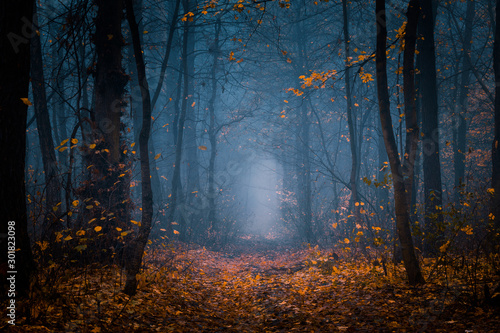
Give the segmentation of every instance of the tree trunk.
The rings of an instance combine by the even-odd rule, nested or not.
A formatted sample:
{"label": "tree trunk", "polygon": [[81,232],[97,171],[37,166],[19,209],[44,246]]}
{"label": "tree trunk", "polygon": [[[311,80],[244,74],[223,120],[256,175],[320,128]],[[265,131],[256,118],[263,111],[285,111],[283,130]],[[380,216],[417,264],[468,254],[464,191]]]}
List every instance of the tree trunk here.
{"label": "tree trunk", "polygon": [[461,189],[460,188],[462,183],[464,182],[465,168],[466,136],[467,136],[466,126],[467,98],[469,91],[468,87],[470,83],[470,71],[472,66],[470,56],[472,36],[473,26],[473,22],[475,14],[475,0],[468,0],[467,2],[466,19],[464,31],[464,37],[462,41],[463,49],[463,60],[460,89],[458,100],[458,114],[454,114],[456,125],[453,129],[455,139],[453,143],[454,161],[455,176],[454,179],[455,193],[454,197],[456,204],[459,201]]}
{"label": "tree trunk", "polygon": [[118,234],[115,228],[130,229],[129,215],[130,203],[130,164],[123,153],[126,147],[121,147],[121,117],[125,103],[123,99],[124,88],[128,82],[128,76],[124,74],[122,66],[122,54],[123,38],[121,32],[121,24],[123,16],[123,1],[116,1],[96,0],[97,8],[97,16],[95,20],[95,29],[94,40],[97,57],[95,84],[95,121],[97,126],[95,141],[97,145],[93,152],[92,161],[93,166],[90,170],[92,174],[92,181],[89,185],[91,190],[89,194],[92,198],[92,213],[105,236],[99,246],[102,251],[102,260],[110,256],[108,248],[115,247]]}
{"label": "tree trunk", "polygon": [[130,295],[135,295],[137,288],[137,280],[136,275],[139,273],[145,246],[146,246],[152,225],[153,207],[153,196],[151,184],[149,158],[149,151],[148,144],[151,127],[151,103],[148,83],[146,76],[145,65],[141,48],[139,29],[135,18],[132,0],[126,0],[126,11],[132,37],[138,77],[142,96],[142,126],[139,139],[141,174],[142,206],[142,220],[137,237],[128,245],[129,249],[125,263],[127,276],[124,292]]}
{"label": "tree trunk", "polygon": [[[184,92],[184,97],[187,103],[186,119],[185,124],[185,153],[186,175],[186,188],[185,203],[182,208],[185,223],[181,226],[183,231],[180,236],[182,240],[187,240],[191,233],[192,229],[199,222],[200,218],[198,207],[200,207],[199,197],[193,193],[199,191],[200,187],[197,135],[197,122],[196,107],[194,103],[194,99],[195,47],[196,40],[195,35],[195,24],[187,19],[186,32],[189,35],[187,49],[187,74],[190,78],[187,88]],[[186,12],[196,12],[197,0],[184,0],[184,7]]]}
{"label": "tree trunk", "polygon": [[[188,55],[189,29],[188,22],[184,21],[182,51],[182,60],[183,86],[183,90],[184,98],[182,98],[181,107],[179,111],[179,115],[176,128],[177,134],[175,142],[175,158],[174,169],[172,179],[172,188],[171,199],[169,209],[170,211],[168,220],[170,232],[175,232],[171,224],[174,222],[176,212],[178,205],[183,203],[183,199],[181,177],[181,166],[183,147],[184,127],[186,119],[187,107],[187,93],[189,86],[188,63],[187,59]],[[184,221],[176,222],[183,227]],[[182,220],[182,213],[180,217]]]}
{"label": "tree trunk", "polygon": [[[19,298],[29,295],[30,278],[35,268],[30,245],[27,224],[25,177],[26,135],[27,106],[22,99],[27,99],[29,87],[30,59],[30,38],[34,36],[35,32],[28,18],[33,18],[34,1],[2,1],[0,5],[0,149],[0,155],[8,158],[8,162],[0,163],[0,215],[3,219],[0,223],[0,232],[9,237],[0,237],[0,242],[2,254],[0,261],[0,272],[2,295],[7,295],[8,283],[7,277],[15,276],[16,291]],[[15,241],[15,251],[8,251],[8,245],[10,241]],[[10,255],[15,255],[15,263],[12,267],[8,261]],[[15,231],[14,239],[9,238],[13,227]],[[18,273],[8,273],[16,270]]]}
{"label": "tree trunk", "polygon": [[442,230],[439,229],[443,224],[443,216],[440,211],[442,204],[441,167],[439,153],[438,105],[437,94],[436,71],[434,36],[434,29],[433,0],[421,0],[421,6],[422,14],[419,28],[423,38],[421,54],[423,67],[420,69],[421,73],[422,115],[422,131],[424,183],[425,209],[425,244],[426,254],[435,255],[439,249],[442,238]]}
{"label": "tree trunk", "polygon": [[[56,205],[61,202],[61,188],[58,173],[59,173],[52,135],[52,131],[47,103],[43,67],[43,62],[40,38],[39,34],[35,34],[31,40],[31,77],[36,119],[44,172],[46,190],[45,203],[46,214],[42,226],[42,239],[52,239],[54,236],[54,232],[61,228],[57,215],[60,211]],[[34,24],[38,26],[37,14],[35,5],[33,20]]]}
{"label": "tree trunk", "polygon": [[390,111],[390,103],[387,82],[386,47],[387,32],[385,10],[385,0],[376,0],[376,21],[377,29],[376,68],[377,88],[380,116],[384,139],[385,144],[393,177],[394,195],[397,230],[401,244],[401,249],[404,263],[410,285],[415,285],[425,282],[421,272],[415,252],[411,233],[410,224],[409,212],[403,177],[402,167],[398,156],[398,152],[394,133]]}
{"label": "tree trunk", "polygon": [[209,226],[213,231],[218,232],[219,228],[216,217],[216,198],[217,194],[215,188],[215,163],[217,152],[217,134],[215,121],[216,119],[215,110],[215,106],[217,95],[217,80],[216,76],[218,69],[218,58],[220,55],[219,38],[221,27],[221,21],[219,17],[216,22],[215,31],[215,39],[213,47],[213,64],[211,74],[211,78],[212,90],[210,99],[208,105],[210,121],[209,122],[209,130],[208,132],[210,144],[210,156],[208,174],[208,201],[209,209],[208,218]]}
{"label": "tree trunk", "polygon": [[[407,17],[408,19],[405,31],[405,44],[403,66],[404,100],[406,132],[406,139],[403,160],[403,175],[405,184],[405,188],[407,196],[407,203],[411,204],[412,200],[414,172],[415,163],[419,137],[419,128],[417,118],[415,80],[415,71],[414,67],[415,55],[416,35],[419,15],[420,13],[420,5],[419,0],[411,0],[408,6]],[[410,206],[409,209],[414,208]]]}
{"label": "tree trunk", "polygon": [[[358,169],[359,171],[358,162],[357,146],[356,129],[356,119],[353,114],[353,104],[351,90],[351,82],[350,84],[351,74],[350,62],[349,29],[347,0],[342,0],[343,16],[343,29],[346,64],[345,81],[347,104],[347,114],[349,133],[349,139],[351,154],[351,162],[350,185],[351,189],[350,208],[355,218],[355,223],[360,223],[360,218],[359,207],[354,204],[358,201]],[[348,227],[351,231],[354,230],[354,225],[349,225]]]}
{"label": "tree trunk", "polygon": [[[491,203],[491,212],[495,227],[494,235],[498,234],[500,227],[500,143],[499,145],[500,137],[500,24],[498,24],[500,17],[500,0],[496,0],[496,16],[497,22],[495,31],[494,50],[493,56],[495,81],[496,82],[495,89],[495,113],[494,120],[495,124],[494,129],[494,137],[492,147],[492,187],[494,191]],[[496,242],[497,250],[498,252],[498,242]],[[498,236],[495,237],[498,241]]]}

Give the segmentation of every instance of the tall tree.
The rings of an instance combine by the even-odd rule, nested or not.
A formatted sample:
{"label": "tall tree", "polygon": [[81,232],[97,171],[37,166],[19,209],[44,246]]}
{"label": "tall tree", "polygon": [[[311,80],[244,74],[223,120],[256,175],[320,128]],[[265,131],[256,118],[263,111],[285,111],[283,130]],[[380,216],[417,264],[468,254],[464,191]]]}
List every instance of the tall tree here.
{"label": "tall tree", "polygon": [[142,125],[139,138],[139,146],[141,170],[142,210],[142,219],[140,228],[137,237],[127,245],[128,248],[126,262],[125,260],[127,277],[124,292],[130,295],[135,294],[137,289],[137,279],[136,277],[140,270],[144,249],[147,243],[152,224],[153,208],[153,196],[151,183],[149,159],[149,149],[148,145],[151,127],[151,102],[142,49],[138,25],[135,18],[133,4],[132,0],[126,0],[126,11],[133,42],[134,53],[142,99]]}
{"label": "tall tree", "polygon": [[495,225],[495,234],[499,233],[500,227],[500,143],[499,145],[500,137],[500,24],[498,24],[500,17],[500,0],[496,0],[496,21],[493,57],[494,65],[494,72],[496,85],[495,86],[495,98],[494,135],[492,147],[492,187],[494,192],[491,204],[491,212]]}
{"label": "tall tree", "polygon": [[356,119],[353,113],[353,103],[351,89],[351,69],[350,58],[351,60],[350,49],[349,22],[348,19],[348,0],[342,0],[343,16],[343,28],[346,70],[345,73],[345,83],[347,107],[347,115],[349,134],[349,139],[351,154],[351,162],[350,185],[351,192],[350,205],[350,210],[354,212],[356,223],[360,222],[359,206],[356,206],[355,203],[358,202],[358,172],[359,168],[357,148]]}
{"label": "tall tree", "polygon": [[[393,178],[395,210],[397,230],[401,245],[401,250],[406,271],[409,283],[412,285],[420,284],[425,282],[421,272],[415,252],[410,226],[409,204],[405,188],[404,174],[402,165],[398,155],[398,151],[393,129],[387,80],[387,66],[386,49],[387,31],[385,9],[385,0],[376,0],[376,22],[377,30],[376,53],[376,67],[377,89],[380,117],[384,139]],[[408,19],[407,28],[417,24],[418,12],[418,1],[412,0],[409,5],[408,10]],[[414,17],[416,10],[417,12],[416,17]]]}
{"label": "tall tree", "polygon": [[422,128],[424,185],[425,207],[425,226],[426,236],[425,249],[428,254],[435,254],[439,246],[439,241],[442,237],[442,231],[438,228],[442,227],[443,221],[443,215],[439,212],[442,205],[442,192],[441,167],[439,153],[438,103],[436,75],[436,66],[434,33],[435,21],[433,9],[436,4],[434,0],[421,0],[421,7],[422,13],[420,21],[419,30],[423,39],[421,44],[423,49],[419,51],[422,65],[420,78],[421,82],[422,110]]}
{"label": "tall tree", "polygon": [[[181,165],[183,149],[184,129],[186,120],[186,116],[188,104],[187,97],[187,92],[189,88],[188,61],[189,27],[189,21],[185,19],[183,27],[182,56],[181,71],[182,73],[184,98],[182,98],[180,109],[178,113],[177,121],[174,120],[175,128],[177,134],[175,138],[175,159],[172,180],[172,190],[169,208],[170,211],[168,220],[170,231],[173,232],[171,222],[175,222],[174,221],[179,204],[183,203],[183,196],[181,176]],[[186,230],[185,221],[180,221],[179,224],[182,228],[183,233]],[[180,214],[180,219],[183,219],[183,214]],[[188,12],[185,8],[185,16]]]}
{"label": "tall tree", "polygon": [[[17,271],[15,276],[17,296],[28,296],[30,284],[30,278],[35,267],[31,251],[27,225],[25,180],[26,128],[30,65],[30,39],[36,32],[29,19],[33,17],[34,1],[2,1],[0,5],[0,150],[0,156],[8,158],[8,162],[0,163],[0,215],[2,219],[0,223],[0,247],[2,254],[0,261],[0,286],[5,287],[7,281],[5,274],[9,271]],[[15,265],[10,267],[7,244],[13,240],[8,237],[12,232],[14,227],[15,251],[9,251],[15,254]],[[2,289],[2,296],[7,294]]]}
{"label": "tall tree", "polygon": [[210,75],[212,89],[210,98],[208,103],[209,115],[209,128],[208,132],[211,152],[210,156],[208,172],[208,203],[209,207],[208,220],[210,226],[215,232],[219,232],[219,226],[217,222],[216,207],[216,197],[217,195],[215,187],[215,164],[217,152],[217,140],[216,117],[215,109],[217,96],[217,86],[218,84],[216,76],[219,68],[219,59],[221,51],[220,50],[219,39],[221,28],[221,22],[220,17],[218,17],[215,26],[215,34],[214,43],[210,50],[213,52],[213,63]]}
{"label": "tall tree", "polygon": [[123,153],[125,148],[121,146],[121,120],[122,110],[125,104],[123,98],[124,88],[128,81],[128,76],[124,74],[122,66],[122,55],[123,39],[121,31],[121,24],[123,16],[123,1],[116,1],[96,0],[97,8],[97,15],[95,19],[95,30],[94,41],[97,58],[95,80],[95,121],[97,130],[95,139],[97,146],[94,150],[92,171],[91,196],[93,200],[93,213],[98,222],[103,224],[103,230],[106,234],[103,245],[105,250],[113,244],[116,238],[115,226],[119,225],[123,228],[129,228],[129,190],[128,181],[130,172]]}
{"label": "tall tree", "polygon": [[[45,205],[46,216],[43,222],[43,238],[51,238],[56,230],[61,227],[57,225],[60,221],[55,214],[58,210],[55,210],[57,204],[61,202],[61,189],[58,172],[59,173],[52,135],[52,131],[49,114],[46,95],[41,44],[40,38],[40,34],[36,33],[31,40],[31,77],[35,111],[37,126],[43,165],[46,188]],[[33,20],[34,25],[38,26],[37,14],[35,5]]]}
{"label": "tall tree", "polygon": [[472,65],[470,56],[473,28],[473,22],[475,15],[475,0],[468,0],[467,5],[464,32],[462,42],[463,55],[462,62],[462,71],[461,75],[457,107],[458,107],[457,114],[454,115],[455,126],[453,128],[453,134],[454,138],[453,142],[454,162],[455,176],[454,174],[455,196],[455,200],[458,201],[460,193],[459,187],[464,182],[465,168],[465,160],[467,129],[466,116],[468,105],[467,103],[468,99],[470,79],[470,73]]}

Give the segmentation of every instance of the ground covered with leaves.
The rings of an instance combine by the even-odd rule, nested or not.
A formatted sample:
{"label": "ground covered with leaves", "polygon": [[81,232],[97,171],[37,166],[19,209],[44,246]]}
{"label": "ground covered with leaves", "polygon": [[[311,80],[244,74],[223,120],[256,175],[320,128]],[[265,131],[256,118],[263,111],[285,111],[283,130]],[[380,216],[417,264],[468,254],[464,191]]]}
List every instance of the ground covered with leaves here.
{"label": "ground covered with leaves", "polygon": [[[17,319],[18,326],[9,328],[13,332],[270,332],[494,332],[500,327],[499,309],[481,304],[474,306],[470,303],[470,291],[460,284],[450,285],[434,282],[413,289],[405,283],[403,268],[389,264],[383,265],[374,259],[355,259],[337,250],[286,246],[264,240],[246,239],[217,253],[200,247],[181,245],[161,247],[150,251],[147,256],[137,295],[130,297],[120,292],[124,284],[124,273],[117,267],[98,268],[92,267],[67,269],[50,289],[46,286],[34,291],[33,299],[18,306],[29,315]],[[435,265],[423,269],[428,273]],[[0,331],[8,326],[2,323]]]}

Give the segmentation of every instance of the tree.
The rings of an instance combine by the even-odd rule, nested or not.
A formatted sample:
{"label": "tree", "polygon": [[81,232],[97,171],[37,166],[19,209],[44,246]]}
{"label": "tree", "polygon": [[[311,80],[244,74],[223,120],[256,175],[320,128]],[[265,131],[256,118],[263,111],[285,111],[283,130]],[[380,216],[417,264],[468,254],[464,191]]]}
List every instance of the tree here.
{"label": "tree", "polygon": [[[1,285],[5,287],[7,271],[16,271],[16,289],[18,297],[28,295],[30,284],[30,278],[35,268],[31,250],[27,224],[25,181],[25,168],[26,128],[28,99],[30,64],[30,40],[36,33],[30,21],[33,16],[34,1],[3,1],[0,6],[0,152],[1,156],[8,158],[8,162],[0,163],[0,215],[2,219],[0,226],[2,235],[9,235],[9,227],[15,227],[15,267],[8,266],[7,244],[13,240],[4,236],[0,238],[2,254],[0,261],[0,275],[2,279]],[[6,291],[1,293],[6,296]]]}
{"label": "tree", "polygon": [[494,135],[492,147],[492,180],[491,185],[494,191],[490,209],[495,225],[495,235],[499,232],[500,228],[500,146],[499,142],[500,140],[500,24],[498,24],[500,17],[500,0],[496,0],[496,21],[493,56],[495,81],[496,82],[495,89],[495,101],[494,105],[495,109],[494,123]]}
{"label": "tree", "polygon": [[462,41],[463,48],[462,71],[460,81],[460,91],[458,97],[458,111],[454,118],[455,124],[454,129],[454,138],[453,142],[455,178],[454,182],[455,188],[455,200],[457,203],[460,196],[460,185],[464,182],[465,168],[466,139],[467,135],[466,126],[467,128],[466,116],[465,118],[468,106],[467,104],[469,91],[471,65],[471,55],[470,57],[473,28],[473,22],[475,14],[475,7],[476,1],[472,0],[468,0],[467,5],[464,31],[464,35]]}
{"label": "tree", "polygon": [[[350,44],[348,13],[347,0],[342,0],[343,16],[343,25],[344,43],[346,63],[345,79],[345,83],[347,107],[347,114],[349,133],[349,139],[351,154],[351,162],[350,185],[351,192],[350,205],[350,210],[354,212],[356,223],[360,222],[359,206],[355,206],[355,203],[358,202],[358,174],[359,166],[357,148],[356,119],[353,114],[353,105],[350,79],[351,81],[351,66],[350,61],[351,57],[350,52]],[[352,229],[352,226],[348,226]]]}
{"label": "tree", "polygon": [[150,135],[151,123],[151,102],[149,90],[141,44],[138,25],[135,18],[133,4],[132,0],[126,0],[126,11],[132,37],[138,77],[142,96],[142,125],[139,138],[140,163],[141,167],[142,207],[142,220],[138,234],[134,240],[127,244],[128,249],[125,263],[127,275],[126,284],[124,288],[124,292],[130,295],[135,294],[137,289],[137,279],[136,277],[140,270],[142,258],[152,225],[153,207],[153,196],[151,184],[149,157],[149,149],[148,144]]}
{"label": "tree", "polygon": [[421,7],[422,12],[419,29],[423,39],[422,44],[422,49],[419,54],[423,66],[420,70],[422,105],[422,128],[424,184],[425,210],[425,227],[426,237],[425,248],[427,253],[432,255],[436,253],[439,247],[439,240],[442,239],[442,233],[443,217],[439,209],[442,208],[442,194],[441,167],[439,153],[438,103],[436,76],[436,60],[435,55],[434,32],[435,21],[433,12],[434,0],[421,0]]}
{"label": "tree", "polygon": [[[46,95],[40,34],[36,33],[31,40],[31,74],[32,88],[34,100],[35,113],[43,165],[46,188],[45,211],[47,216],[43,222],[43,234],[42,238],[50,239],[54,237],[54,232],[60,229],[59,220],[55,214],[59,210],[54,210],[61,201],[61,189],[58,172],[59,173],[52,135],[52,130],[50,121]],[[38,25],[37,19],[36,6],[35,7],[33,24]]]}
{"label": "tree", "polygon": [[[97,145],[93,151],[91,169],[92,179],[89,185],[90,190],[89,197],[92,198],[92,207],[94,216],[100,224],[104,223],[102,229],[106,236],[102,245],[102,250],[106,251],[114,245],[117,233],[116,226],[129,229],[129,214],[130,202],[128,181],[130,173],[122,145],[121,134],[122,125],[121,121],[122,109],[125,104],[123,98],[124,88],[128,82],[128,76],[123,72],[122,63],[122,53],[123,39],[121,31],[121,25],[123,14],[123,6],[122,1],[115,1],[95,0],[98,8],[95,20],[95,30],[94,41],[97,58],[95,78],[95,115],[94,119],[96,128],[94,141]],[[112,255],[104,254],[103,259]]]}
{"label": "tree", "polygon": [[[384,139],[393,178],[396,224],[401,246],[402,255],[409,283],[412,285],[420,284],[425,282],[421,272],[415,252],[410,226],[409,204],[405,187],[403,168],[400,161],[396,144],[390,111],[390,103],[387,82],[386,47],[387,31],[385,9],[385,0],[376,0],[376,19],[377,31],[376,54],[376,68],[377,88],[380,117]],[[418,15],[418,0],[412,0],[409,5],[407,14],[408,18],[407,29],[407,33],[412,32],[416,27]],[[416,112],[415,107],[412,112]],[[414,161],[408,161],[409,164]]]}

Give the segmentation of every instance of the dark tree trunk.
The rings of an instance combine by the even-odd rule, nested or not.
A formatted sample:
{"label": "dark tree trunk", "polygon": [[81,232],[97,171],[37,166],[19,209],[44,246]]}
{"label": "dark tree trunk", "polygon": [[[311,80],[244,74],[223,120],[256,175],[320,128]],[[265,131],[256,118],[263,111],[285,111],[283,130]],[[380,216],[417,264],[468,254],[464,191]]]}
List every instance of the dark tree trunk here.
{"label": "dark tree trunk", "polygon": [[[196,40],[195,35],[196,31],[194,22],[187,21],[187,28],[186,33],[189,35],[187,49],[187,74],[190,78],[188,87],[184,92],[184,97],[187,103],[185,126],[185,148],[186,184],[185,202],[182,208],[185,224],[182,225],[181,239],[186,240],[190,237],[192,228],[196,228],[200,220],[200,212],[197,207],[200,207],[199,197],[192,192],[199,192],[200,186],[197,135],[197,115],[195,111],[197,107],[194,103],[195,101],[194,95],[195,85],[194,75],[195,71],[195,48]],[[184,8],[186,12],[196,12],[197,0],[183,0],[184,4]]]}
{"label": "dark tree trunk", "polygon": [[464,36],[462,41],[463,49],[463,61],[460,87],[460,91],[458,97],[458,114],[453,115],[455,119],[453,148],[454,156],[454,163],[455,175],[454,179],[455,191],[455,200],[457,204],[460,197],[460,188],[462,183],[464,182],[465,168],[466,136],[467,136],[466,126],[467,98],[469,91],[468,87],[470,83],[470,72],[472,65],[470,61],[471,59],[470,55],[473,29],[473,22],[475,14],[475,7],[476,1],[472,0],[467,1],[466,19],[464,31]]}
{"label": "dark tree trunk", "polygon": [[145,65],[142,53],[139,30],[134,13],[132,0],[126,0],[126,6],[127,18],[132,36],[134,52],[142,98],[142,126],[139,138],[140,152],[142,203],[142,220],[137,237],[128,245],[128,255],[126,259],[126,267],[127,277],[124,292],[130,295],[135,294],[137,289],[137,281],[136,276],[140,270],[142,258],[152,225],[153,207],[153,196],[151,184],[149,158],[149,151],[148,144],[151,126],[151,105],[148,82],[146,76]]}
{"label": "dark tree trunk", "polygon": [[126,230],[130,228],[129,216],[130,204],[129,188],[130,172],[130,162],[126,160],[126,155],[122,153],[125,149],[121,144],[121,117],[125,103],[123,96],[124,90],[129,78],[124,73],[122,66],[122,47],[124,43],[121,31],[121,24],[123,16],[123,1],[117,1],[95,0],[98,8],[95,20],[95,27],[94,41],[97,58],[95,82],[95,111],[96,135],[94,139],[97,146],[93,151],[92,162],[92,181],[89,186],[92,199],[92,213],[96,219],[97,225],[102,226],[102,232],[106,235],[99,246],[103,250],[102,259],[110,258],[111,254],[108,249],[116,246],[117,233],[116,226]]}
{"label": "dark tree trunk", "polygon": [[0,149],[0,155],[9,160],[0,164],[0,215],[2,219],[0,223],[0,232],[4,235],[9,235],[9,226],[15,228],[15,265],[11,267],[7,257],[9,237],[1,237],[0,242],[2,254],[0,261],[0,283],[2,295],[6,295],[7,272],[18,271],[14,274],[9,273],[8,277],[15,275],[16,292],[18,297],[28,296],[30,284],[30,278],[35,268],[30,246],[30,241],[27,228],[26,196],[25,187],[25,165],[27,106],[22,99],[28,98],[30,65],[30,38],[34,36],[34,30],[29,20],[33,15],[34,1],[2,1],[0,5]]}
{"label": "dark tree trunk", "polygon": [[[46,96],[41,45],[40,36],[36,33],[31,40],[31,78],[36,120],[43,164],[46,190],[45,205],[46,214],[42,226],[42,239],[53,239],[54,232],[62,228],[57,217],[61,210],[60,207],[55,206],[61,202],[61,190],[58,167],[52,135],[52,131]],[[36,5],[34,8],[34,25],[38,24],[36,16]]]}
{"label": "dark tree trunk", "polygon": [[[350,185],[351,190],[350,209],[354,214],[355,220],[356,223],[360,223],[360,206],[356,206],[355,203],[358,202],[358,172],[359,168],[358,163],[357,145],[356,126],[356,119],[353,113],[353,105],[350,80],[351,80],[350,56],[349,33],[348,11],[347,4],[347,0],[342,0],[343,16],[343,25],[344,43],[346,63],[345,80],[347,108],[347,116],[349,132],[349,139],[351,154],[351,162]],[[349,229],[353,230],[354,225],[349,225]]]}
{"label": "dark tree trunk", "polygon": [[[181,177],[181,166],[183,147],[184,128],[188,104],[187,97],[187,92],[189,88],[188,59],[189,26],[187,21],[184,22],[182,49],[182,68],[181,72],[183,73],[183,90],[184,98],[182,98],[181,107],[179,111],[178,121],[176,127],[177,135],[175,141],[175,158],[174,169],[172,179],[172,188],[171,199],[169,207],[169,217],[167,221],[169,223],[168,227],[170,228],[171,233],[180,228],[173,229],[171,223],[175,222],[175,216],[178,205],[183,203],[184,199],[183,200]],[[177,223],[182,227],[181,230],[185,231],[184,221],[178,221]],[[182,213],[179,218],[183,218]]]}
{"label": "dark tree trunk", "polygon": [[416,36],[420,6],[419,0],[411,0],[408,6],[407,17],[408,19],[404,38],[405,42],[403,72],[405,117],[406,129],[406,139],[403,164],[403,175],[405,184],[405,188],[407,196],[407,203],[411,205],[412,199],[414,174],[414,170],[419,137],[419,128],[417,118],[415,80],[415,71],[414,67],[415,57]]}
{"label": "dark tree trunk", "polygon": [[[493,59],[494,57],[494,70],[496,86],[495,87],[495,114],[494,119],[495,123],[494,130],[494,136],[492,148],[492,187],[494,191],[491,203],[491,211],[494,221],[496,231],[493,232],[494,235],[498,234],[500,227],[500,143],[499,145],[500,137],[500,24],[498,24],[500,17],[500,0],[496,0],[496,16],[497,22],[495,31],[494,50]],[[498,248],[498,243],[495,244]]]}
{"label": "dark tree trunk", "polygon": [[219,228],[217,221],[216,210],[216,198],[217,194],[215,188],[215,164],[217,152],[217,136],[215,107],[217,95],[217,79],[216,77],[218,69],[218,58],[220,55],[219,38],[221,27],[221,21],[219,17],[216,22],[215,31],[215,39],[213,47],[213,64],[211,72],[211,78],[212,90],[210,99],[208,105],[210,121],[209,122],[209,130],[208,132],[210,144],[210,156],[208,174],[208,200],[209,210],[208,217],[209,227],[211,227],[213,231],[218,232]]}
{"label": "dark tree trunk", "polygon": [[421,272],[415,252],[411,233],[409,212],[406,192],[401,163],[398,156],[398,152],[394,133],[390,111],[390,104],[387,81],[386,48],[387,31],[385,9],[385,0],[376,0],[376,19],[377,31],[376,64],[377,89],[381,122],[385,144],[393,177],[394,195],[396,219],[396,224],[401,246],[402,255],[409,282],[412,285],[420,284],[425,282]]}
{"label": "dark tree trunk", "polygon": [[426,236],[425,249],[428,254],[435,255],[439,249],[442,238],[442,234],[443,216],[440,211],[442,204],[441,167],[439,153],[438,105],[437,94],[436,71],[434,36],[434,29],[433,0],[421,0],[421,5],[422,13],[419,30],[423,37],[421,54],[423,66],[420,77],[422,83],[421,87],[422,101],[422,132],[424,183],[425,209],[425,224]]}

